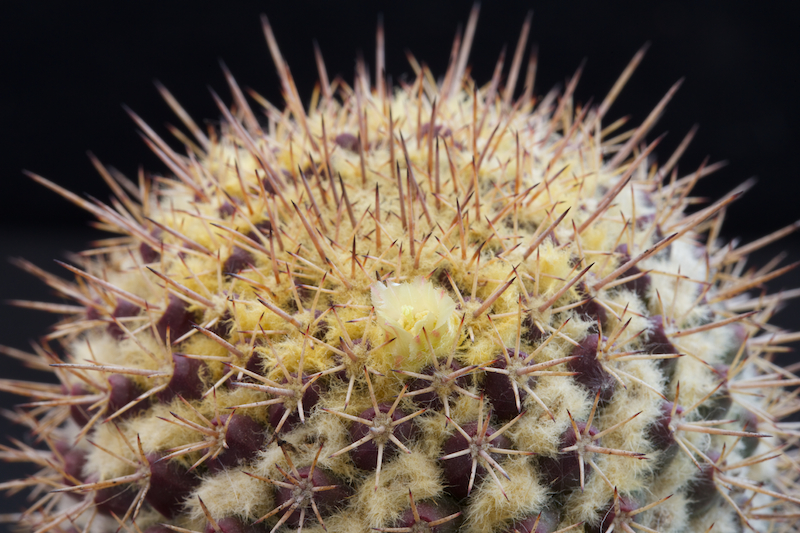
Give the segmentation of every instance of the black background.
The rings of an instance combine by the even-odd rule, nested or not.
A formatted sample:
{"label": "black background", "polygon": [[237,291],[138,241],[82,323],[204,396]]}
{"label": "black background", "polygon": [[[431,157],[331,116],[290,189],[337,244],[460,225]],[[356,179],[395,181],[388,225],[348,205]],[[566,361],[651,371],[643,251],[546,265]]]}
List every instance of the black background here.
{"label": "black background", "polygon": [[[82,2],[4,2],[0,15],[0,298],[55,299],[37,280],[7,264],[5,257],[22,256],[57,273],[51,259],[82,248],[97,235],[86,229],[90,216],[21,175],[24,167],[75,191],[106,199],[108,191],[84,154],[91,149],[103,162],[134,178],[139,165],[159,172],[164,168],[142,143],[121,104],[126,103],[167,138],[164,122],[178,123],[153,86],[154,78],[164,83],[196,120],[219,118],[206,86],[230,99],[218,61],[223,59],[242,86],[250,86],[280,106],[279,84],[260,28],[259,13],[267,13],[305,102],[317,77],[311,39],[319,40],[330,76],[338,74],[351,81],[356,54],[361,52],[374,70],[374,32],[379,12],[385,16],[388,73],[396,79],[411,71],[405,58],[406,48],[439,75],[443,74],[456,28],[469,14],[470,2],[403,1],[383,4],[374,2],[216,2],[192,1]],[[540,44],[536,93],[542,94],[571,75],[584,57],[589,59],[576,94],[579,101],[601,100],[637,49],[647,41],[653,42],[645,60],[611,109],[610,120],[630,113],[633,124],[640,122],[676,80],[687,79],[654,131],[669,131],[657,154],[663,162],[694,123],[700,123],[699,132],[680,165],[683,174],[695,169],[706,155],[731,162],[728,167],[698,184],[697,195],[716,198],[751,176],[758,175],[759,185],[729,210],[724,237],[749,240],[797,220],[800,185],[797,156],[800,134],[797,15],[775,3],[691,2],[484,2],[470,60],[476,80],[487,82],[504,43],[512,54],[527,9],[535,9],[530,41]],[[24,348],[54,321],[51,316],[1,305],[0,344]],[[753,259],[762,264],[781,250],[789,251],[789,261],[800,259],[800,240],[791,236]],[[16,363],[3,362],[0,377],[33,377]],[[796,306],[790,306],[776,320],[786,327],[800,327]],[[799,277],[790,275],[771,283],[773,290],[800,285]],[[18,510],[23,503],[19,497],[0,504],[0,513]],[[17,468],[0,464],[0,480],[19,475]],[[0,406],[11,406],[16,399],[0,393]]]}

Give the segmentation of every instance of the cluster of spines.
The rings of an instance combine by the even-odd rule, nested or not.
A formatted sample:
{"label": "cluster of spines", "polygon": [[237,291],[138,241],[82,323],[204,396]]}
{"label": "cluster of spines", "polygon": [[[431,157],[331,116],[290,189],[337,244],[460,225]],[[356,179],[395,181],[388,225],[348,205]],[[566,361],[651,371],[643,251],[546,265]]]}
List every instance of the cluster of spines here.
{"label": "cluster of spines", "polygon": [[[338,376],[348,382],[345,409],[357,382],[366,385],[373,406],[354,416],[335,409],[322,409],[351,421],[351,444],[330,456],[348,453],[358,469],[376,469],[376,487],[385,450],[404,449],[416,430],[412,419],[426,408],[444,412],[453,429],[440,460],[451,498],[466,500],[476,480],[489,475],[502,491],[500,455],[531,453],[512,449],[504,435],[522,416],[527,395],[552,419],[550,409],[531,387],[539,376],[573,378],[595,400],[586,421],[572,419],[560,439],[557,456],[539,459],[539,471],[555,493],[582,489],[589,470],[601,476],[614,496],[596,529],[649,530],[633,519],[667,498],[645,504],[619,492],[591,458],[596,452],[641,459],[641,452],[602,447],[597,441],[634,417],[600,431],[591,425],[597,409],[613,400],[614,390],[640,385],[662,399],[661,415],[648,431],[663,467],[672,451],[681,448],[702,472],[694,483],[694,513],[705,505],[699,495],[715,489],[743,520],[791,520],[792,512],[766,512],[757,494],[796,504],[797,497],[734,477],[727,473],[788,455],[780,447],[728,464],[732,448],[704,453],[685,437],[685,431],[746,439],[751,450],[763,434],[750,430],[755,418],[776,435],[793,436],[794,428],[778,420],[798,407],[777,392],[759,406],[740,398],[750,390],[773,392],[799,383],[793,373],[772,364],[768,356],[797,335],[776,331],[765,323],[783,297],[733,299],[795,266],[742,272],[746,254],[794,230],[796,224],[740,248],[715,244],[726,207],[750,185],[745,184],[708,208],[681,219],[692,185],[720,165],[703,165],[691,175],[678,179],[675,164],[695,132],[690,132],[667,163],[642,179],[640,175],[659,140],[639,146],[677,87],[672,88],[641,126],[617,138],[603,141],[621,122],[600,130],[600,121],[644,54],[639,51],[601,106],[571,109],[580,68],[554,106],[556,92],[549,93],[533,111],[537,141],[552,150],[539,183],[523,188],[523,165],[527,151],[515,133],[515,180],[507,185],[486,181],[487,168],[515,120],[531,109],[535,58],[532,54],[522,98],[512,102],[531,19],[527,19],[501,96],[502,55],[489,86],[480,90],[464,76],[477,16],[475,8],[462,39],[457,37],[446,76],[440,85],[411,57],[417,80],[400,91],[410,107],[402,120],[416,121],[415,137],[404,138],[392,114],[391,84],[383,80],[382,28],[378,33],[377,85],[374,92],[361,62],[352,88],[339,79],[329,82],[319,50],[320,85],[310,107],[320,119],[321,136],[315,133],[267,22],[264,31],[280,75],[288,110],[285,114],[251,92],[265,106],[270,134],[282,128],[291,164],[279,165],[269,150],[279,137],[267,135],[227,69],[236,109],[233,113],[214,95],[226,122],[222,132],[204,134],[163,87],[158,88],[196,138],[177,137],[189,147],[188,157],[180,156],[134,113],[145,139],[179,181],[140,177],[138,185],[91,158],[116,195],[110,206],[83,199],[38,176],[31,177],[94,213],[103,227],[128,234],[132,239],[108,239],[84,258],[85,269],[64,265],[77,276],[74,284],[21,263],[79,305],[17,303],[73,316],[46,338],[71,342],[101,325],[116,340],[132,340],[157,368],[63,361],[47,344],[34,355],[4,350],[38,368],[54,368],[65,387],[3,381],[2,388],[35,399],[16,415],[48,443],[53,457],[20,444],[2,454],[48,466],[52,485],[67,485],[41,498],[29,513],[39,531],[63,527],[85,512],[114,513],[124,528],[146,501],[167,518],[178,515],[199,481],[192,472],[202,464],[211,472],[254,458],[266,445],[277,446],[282,435],[303,424],[322,395],[326,380]],[[337,309],[360,310],[367,325],[378,321],[369,305],[329,301],[329,297],[379,281],[404,281],[419,273],[424,257],[439,256],[427,274],[457,298],[465,342],[475,342],[477,329],[494,338],[494,358],[462,366],[451,354],[440,362],[425,331],[431,365],[419,370],[391,369],[412,380],[389,404],[378,403],[370,379],[385,369],[367,368],[371,354],[391,351],[393,339],[371,345],[366,327],[359,343],[350,338]],[[194,431],[200,440],[153,455],[124,437],[135,473],[114,480],[83,478],[82,452],[65,448],[58,429],[69,415],[82,429],[68,439],[85,439],[98,424],[133,418],[151,403],[184,402],[203,423],[174,414],[168,421]],[[622,370],[616,362],[649,359],[669,377],[679,354],[694,355],[673,345],[674,339],[745,323],[768,333],[752,340],[743,334],[727,368],[715,368],[720,385],[687,407],[679,404],[679,383],[671,401],[656,386]],[[579,132],[612,158],[601,159],[603,172],[619,175],[590,211],[569,219],[550,189],[583,188],[581,179],[558,165]],[[301,526],[306,518],[324,519],[311,494],[315,487],[347,488],[314,466],[296,469],[285,451],[284,480],[263,478],[276,487],[276,507],[261,518],[279,515],[278,525]],[[650,200],[660,203],[654,214],[623,221],[613,249],[598,263],[588,264],[580,235],[603,220],[632,182],[651,190]],[[710,279],[638,269],[648,258],[669,252],[672,244],[703,231],[710,235],[704,251]],[[181,211],[206,231],[217,252],[170,224],[168,211],[157,221],[148,204],[157,187],[163,197],[187,194],[216,208],[216,214]],[[698,286],[697,305],[714,305],[723,318],[681,329],[692,307],[682,312],[650,289],[652,276],[673,276],[675,296],[682,284]],[[102,254],[119,254],[151,290],[161,282],[165,297],[158,303],[116,285],[88,259]],[[409,510],[384,531],[411,531],[420,520],[441,531],[456,527],[459,512],[442,514],[449,502],[415,503],[411,486]],[[193,405],[225,386],[258,391],[270,396],[208,419]],[[648,317],[650,331],[627,332],[631,311],[606,297],[615,286],[656,301],[661,314]],[[228,188],[200,163],[225,145],[225,135],[250,158],[256,183],[246,183],[239,154],[216,170],[239,182]],[[265,330],[260,317],[250,330],[239,326],[236,306],[253,305],[231,289],[238,281],[256,293],[264,314],[277,317],[285,329]],[[334,172],[331,155],[337,149],[357,154],[361,189],[375,178],[374,202],[365,209],[357,182]],[[472,108],[464,137],[436,121],[444,103],[465,94]],[[491,406],[491,411],[466,424],[450,419],[450,394]],[[569,271],[558,277],[540,268],[541,245],[574,253]],[[727,402],[743,408],[746,430],[723,428],[733,421],[691,412]],[[557,529],[560,517],[549,509],[515,521],[514,529],[542,532]],[[532,274],[513,265],[505,279],[481,279],[481,271],[507,257],[535,263]],[[562,331],[570,319],[553,320],[576,312],[597,322],[596,332],[573,340]],[[217,344],[224,355],[172,352],[198,333]],[[299,360],[284,363],[269,338],[289,334],[301,345]],[[315,345],[337,356],[338,362],[315,372],[304,367],[304,354]],[[534,364],[536,353],[554,339],[575,345],[570,356]],[[210,530],[229,533],[250,527],[236,517],[213,517],[200,500]],[[379,169],[366,166],[372,145],[388,145],[388,161]],[[383,137],[369,136],[369,108],[377,108],[385,124]],[[507,346],[494,322],[516,321],[516,345]],[[511,286],[519,294],[514,311],[492,313]],[[520,238],[521,228],[532,223],[524,208],[544,213],[528,241]],[[267,406],[270,432],[242,412]],[[164,358],[139,338],[149,331],[164,344]],[[72,507],[58,507],[63,492],[88,493]],[[196,256],[215,265],[216,272],[194,272],[189,265]],[[450,170],[451,194],[440,174],[440,142]],[[555,234],[564,220],[572,222],[572,241],[561,243]],[[187,469],[167,459],[199,452],[200,457]],[[404,396],[425,406],[408,414],[398,407]],[[736,486],[754,497],[739,503],[726,494]],[[204,380],[215,363],[225,367],[210,388]],[[39,478],[3,484],[9,488],[40,485]],[[749,364],[759,370],[755,377],[733,379]],[[488,117],[497,123],[479,150]],[[471,163],[459,170],[454,156],[465,154]],[[338,346],[326,333],[331,326],[341,332]],[[620,350],[643,335],[640,349]],[[286,306],[274,286],[292,293]],[[336,117],[336,93],[346,103]],[[519,349],[521,341],[534,348],[529,356]],[[496,160],[502,173],[511,161]],[[206,286],[215,277],[217,292]],[[336,131],[354,127],[358,134]]]}

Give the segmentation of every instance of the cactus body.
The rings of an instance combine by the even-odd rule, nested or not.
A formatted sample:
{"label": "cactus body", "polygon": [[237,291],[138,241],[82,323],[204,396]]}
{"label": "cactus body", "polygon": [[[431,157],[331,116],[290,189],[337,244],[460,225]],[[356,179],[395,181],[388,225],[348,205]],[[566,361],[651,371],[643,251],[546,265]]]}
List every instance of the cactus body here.
{"label": "cactus body", "polygon": [[[763,531],[794,516],[799,499],[788,483],[794,449],[780,447],[792,430],[779,421],[795,405],[784,389],[799,381],[769,361],[781,339],[766,323],[780,298],[748,300],[745,293],[783,270],[745,272],[738,266],[747,253],[717,242],[718,220],[745,186],[687,217],[683,213],[696,174],[670,180],[675,160],[651,168],[656,141],[645,142],[652,120],[619,137],[604,119],[615,92],[594,108],[572,101],[577,72],[563,94],[532,98],[535,57],[529,64],[522,94],[515,99],[515,84],[501,87],[499,73],[483,88],[465,75],[475,8],[463,40],[457,39],[446,75],[437,82],[424,67],[408,85],[388,87],[381,74],[373,85],[361,63],[354,83],[330,85],[321,61],[321,84],[308,107],[302,103],[267,22],[263,26],[288,105],[283,113],[253,93],[266,112],[266,123],[226,71],[235,103],[231,109],[216,98],[223,116],[219,128],[203,132],[161,88],[194,138],[180,155],[133,113],[133,117],[169,171],[138,183],[108,175],[118,199],[110,206],[85,201],[36,174],[33,178],[93,212],[105,226],[125,235],[108,241],[108,249],[70,268],[75,281],[44,279],[80,305],[55,331],[65,353],[42,349],[41,364],[52,365],[62,385],[1,384],[36,401],[28,421],[47,449],[3,448],[3,457],[35,462],[46,470],[46,502],[24,518],[32,529],[103,531],[120,526],[150,531],[386,531],[635,531],[738,531],[742,525]],[[508,80],[516,80],[522,68],[515,58]],[[678,86],[674,86],[653,113],[659,113]]]}

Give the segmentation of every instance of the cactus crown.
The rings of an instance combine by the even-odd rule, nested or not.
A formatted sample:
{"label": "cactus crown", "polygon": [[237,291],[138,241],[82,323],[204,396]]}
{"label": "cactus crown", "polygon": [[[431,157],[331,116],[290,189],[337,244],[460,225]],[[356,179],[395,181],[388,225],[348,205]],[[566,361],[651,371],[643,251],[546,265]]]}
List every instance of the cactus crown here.
{"label": "cactus crown", "polygon": [[[772,364],[770,356],[787,337],[766,325],[781,296],[748,300],[745,293],[786,269],[742,270],[747,253],[767,241],[737,248],[716,241],[725,208],[750,185],[744,184],[703,210],[684,216],[692,187],[713,165],[679,178],[674,165],[694,132],[662,166],[653,164],[646,134],[679,85],[673,86],[642,125],[620,134],[621,122],[604,124],[608,109],[645,52],[639,52],[600,106],[582,105],[572,99],[580,68],[562,93],[533,98],[536,56],[530,57],[521,95],[514,97],[531,19],[526,19],[505,85],[501,87],[502,57],[489,84],[480,87],[465,74],[478,8],[454,43],[449,68],[440,81],[413,60],[415,80],[395,88],[383,80],[383,31],[379,26],[375,85],[360,62],[352,85],[328,78],[319,50],[320,84],[304,107],[266,19],[263,28],[287,99],[283,112],[254,92],[249,101],[226,70],[234,102],[231,109],[214,94],[223,118],[219,129],[201,130],[164,87],[158,88],[192,135],[182,156],[131,111],[148,144],[170,170],[167,176],[142,176],[137,184],[93,161],[117,196],[110,206],[85,200],[32,173],[32,178],[95,214],[103,227],[118,234],[71,270],[73,282],[27,267],[76,304],[30,361],[53,368],[62,386],[0,381],[0,387],[33,398],[19,417],[47,448],[3,447],[2,457],[36,463],[46,473],[7,486],[37,486],[39,501],[23,519],[36,531],[238,531],[290,529],[340,531],[685,531],[766,529],[797,514],[791,480],[795,451],[781,443],[793,432],[778,421],[797,407],[783,387],[799,383],[793,374]],[[250,106],[261,104],[266,121]]]}

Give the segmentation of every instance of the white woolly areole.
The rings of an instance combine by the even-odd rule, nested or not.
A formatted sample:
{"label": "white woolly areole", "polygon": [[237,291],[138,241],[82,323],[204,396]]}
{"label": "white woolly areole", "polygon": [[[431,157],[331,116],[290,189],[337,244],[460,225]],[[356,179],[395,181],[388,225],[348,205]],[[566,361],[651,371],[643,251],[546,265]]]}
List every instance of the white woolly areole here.
{"label": "white woolly areole", "polygon": [[425,356],[430,351],[423,330],[427,335],[436,356],[448,353],[452,349],[460,321],[456,308],[456,302],[442,289],[437,290],[431,283],[420,277],[413,282],[399,283],[390,282],[386,284],[377,281],[371,287],[372,302],[378,317],[377,323],[386,331],[388,338],[395,337],[395,341],[391,343],[391,350],[395,358],[394,364],[409,369],[422,367],[429,359]]}

